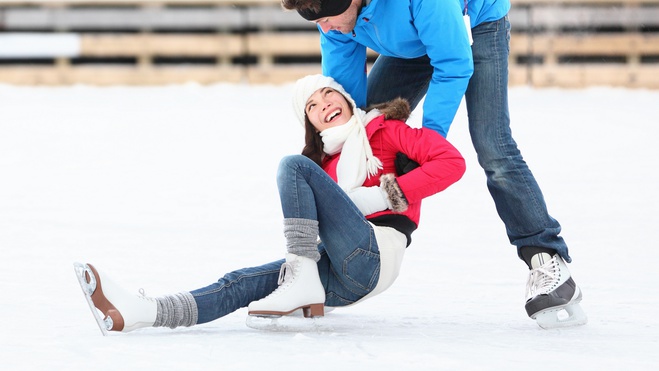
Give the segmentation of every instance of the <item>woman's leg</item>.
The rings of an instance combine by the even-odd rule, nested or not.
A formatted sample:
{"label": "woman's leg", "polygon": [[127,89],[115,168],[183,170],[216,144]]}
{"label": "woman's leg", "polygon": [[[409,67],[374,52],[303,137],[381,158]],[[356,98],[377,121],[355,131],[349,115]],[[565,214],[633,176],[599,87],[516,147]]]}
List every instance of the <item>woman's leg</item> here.
{"label": "woman's leg", "polygon": [[274,291],[278,286],[278,279],[281,266],[284,260],[273,262],[256,267],[240,269],[226,274],[215,283],[205,287],[190,292],[196,301],[198,316],[197,324],[209,322],[231,313],[240,308],[245,307],[251,302],[262,299]]}
{"label": "woman's leg", "polygon": [[[379,252],[372,227],[349,198],[321,168],[303,155],[285,157],[281,162],[278,177],[282,207],[285,218],[315,221],[318,225],[323,243],[314,245],[320,256],[317,266],[323,288],[327,294],[325,304],[329,306],[344,306],[359,300],[376,286],[379,276]],[[220,318],[267,296],[278,288],[280,269],[285,261],[281,260],[256,267],[240,269],[227,274],[211,285],[195,290],[152,299],[123,292],[121,288],[114,288],[109,278],[97,274],[99,299],[94,301],[94,305],[105,313],[109,303],[121,303],[119,311],[134,317],[127,321],[131,325],[112,330],[127,331],[151,325],[173,327],[201,324]],[[82,268],[79,273],[82,285],[91,287],[91,283],[85,281],[85,272]],[[106,289],[106,298],[101,291],[102,282]]]}
{"label": "woman's leg", "polygon": [[367,294],[376,286],[379,275],[379,252],[372,227],[347,195],[316,163],[301,155],[287,156],[281,161],[278,174],[278,183],[283,213],[285,218],[313,220],[318,221],[319,233],[322,243],[320,247],[321,257],[318,265],[321,281],[327,294],[326,305],[333,306],[346,305],[358,300]]}
{"label": "woman's leg", "polygon": [[[326,293],[326,306],[343,306],[359,300],[376,286],[379,275],[379,252],[372,228],[359,210],[340,187],[315,163],[302,155],[295,155],[282,158],[277,176],[282,208],[285,220],[313,221],[317,223],[322,244],[318,246],[314,236],[313,249],[316,254],[320,253],[318,264],[320,279]],[[277,289],[280,269],[285,260],[281,260],[257,267],[241,269],[227,274],[216,283],[191,292],[195,299],[198,310],[198,323],[209,322],[265,297]]]}

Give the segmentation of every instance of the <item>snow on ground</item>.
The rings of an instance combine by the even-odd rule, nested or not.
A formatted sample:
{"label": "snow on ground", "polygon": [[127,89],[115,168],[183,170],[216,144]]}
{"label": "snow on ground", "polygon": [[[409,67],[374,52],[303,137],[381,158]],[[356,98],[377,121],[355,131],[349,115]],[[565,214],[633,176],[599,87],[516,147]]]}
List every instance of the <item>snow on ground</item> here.
{"label": "snow on ground", "polygon": [[[469,166],[464,178],[445,192],[426,200],[420,227],[407,254],[400,278],[389,291],[360,305],[327,314],[321,332],[262,332],[245,327],[246,309],[208,324],[182,329],[148,329],[102,337],[84,301],[72,267],[74,261],[91,262],[112,272],[115,278],[131,290],[145,289],[152,296],[203,287],[233,269],[282,258],[284,249],[275,175],[279,158],[300,150],[303,134],[290,109],[291,86],[218,85],[205,87],[192,84],[166,87],[70,87],[48,88],[0,86],[0,294],[0,362],[6,370],[220,369],[225,370],[289,369],[474,370],[548,370],[552,369],[651,370],[659,363],[658,277],[655,257],[657,242],[651,239],[658,221],[658,183],[659,92],[604,88],[577,90],[514,88],[510,94],[513,129],[518,143],[542,187],[552,215],[560,221],[574,261],[569,268],[584,292],[583,307],[590,317],[586,327],[545,331],[524,315],[523,302],[527,270],[510,246],[486,189],[468,137],[464,106],[459,112],[449,138],[463,153]],[[419,126],[419,111],[409,124]]]}

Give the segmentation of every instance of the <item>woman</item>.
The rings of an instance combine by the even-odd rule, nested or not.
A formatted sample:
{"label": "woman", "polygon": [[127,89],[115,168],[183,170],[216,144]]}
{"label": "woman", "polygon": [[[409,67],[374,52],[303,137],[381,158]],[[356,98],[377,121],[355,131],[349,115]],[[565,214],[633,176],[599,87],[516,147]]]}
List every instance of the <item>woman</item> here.
{"label": "woman", "polygon": [[[306,130],[303,154],[282,158],[277,177],[284,219],[284,231],[287,247],[286,259],[229,273],[211,285],[197,290],[154,298],[127,293],[92,265],[75,264],[79,280],[102,331],[110,330],[127,332],[141,327],[164,326],[172,328],[209,322],[248,305],[251,316],[280,316],[302,308],[305,317],[323,316],[324,306],[339,307],[353,304],[386,290],[397,277],[405,250],[419,221],[421,200],[443,190],[461,178],[465,169],[464,160],[458,151],[442,137],[431,130],[410,128],[404,121],[409,115],[409,105],[403,100],[392,101],[366,113],[356,107],[352,99],[339,84],[329,77],[312,75],[297,81],[294,94],[294,110]],[[404,155],[420,165],[413,169],[396,169],[396,157]],[[103,319],[93,307],[103,312]]]}

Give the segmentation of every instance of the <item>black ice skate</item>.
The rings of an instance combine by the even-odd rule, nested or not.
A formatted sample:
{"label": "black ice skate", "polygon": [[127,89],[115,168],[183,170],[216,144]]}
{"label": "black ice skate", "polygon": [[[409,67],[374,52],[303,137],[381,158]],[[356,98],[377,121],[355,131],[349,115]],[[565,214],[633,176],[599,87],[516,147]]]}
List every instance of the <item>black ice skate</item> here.
{"label": "black ice skate", "polygon": [[582,298],[581,291],[572,278],[566,264],[558,254],[551,256],[545,253],[535,254],[531,261],[532,265],[527,284],[526,304],[525,308],[529,317],[536,320],[539,326],[546,329],[584,325],[587,321],[587,317],[579,304]]}

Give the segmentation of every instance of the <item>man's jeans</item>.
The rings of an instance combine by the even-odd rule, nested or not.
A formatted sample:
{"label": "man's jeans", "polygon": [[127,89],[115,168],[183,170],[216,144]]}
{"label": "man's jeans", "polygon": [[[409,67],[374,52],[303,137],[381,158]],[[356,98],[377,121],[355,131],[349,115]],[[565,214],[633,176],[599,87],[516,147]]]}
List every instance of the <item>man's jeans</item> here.
{"label": "man's jeans", "polygon": [[[508,65],[510,34],[510,24],[507,16],[497,21],[483,23],[472,29],[474,42],[472,48],[474,63],[474,73],[470,80],[465,96],[472,142],[478,155],[478,160],[487,177],[487,185],[495,203],[498,214],[504,223],[510,242],[519,249],[525,246],[547,247],[556,250],[567,262],[571,262],[566,244],[559,235],[561,228],[558,222],[549,215],[541,190],[517,147],[511,133],[508,106]],[[383,102],[401,96],[407,99],[414,108],[427,91],[433,69],[427,56],[409,60],[380,56],[376,61],[368,77],[368,105]]]}
{"label": "man's jeans", "polygon": [[[304,218],[318,221],[320,238],[323,242],[318,245],[322,257],[318,263],[320,277],[326,293],[325,305],[335,307],[348,305],[360,299],[374,289],[378,281],[380,269],[380,256],[373,229],[344,191],[315,163],[302,155],[286,156],[280,163],[277,179],[284,218]],[[247,305],[251,302],[265,297],[277,288],[280,268],[284,259],[256,267],[241,269],[227,274],[211,285],[191,292],[197,302],[198,312],[198,325],[221,317]]]}

